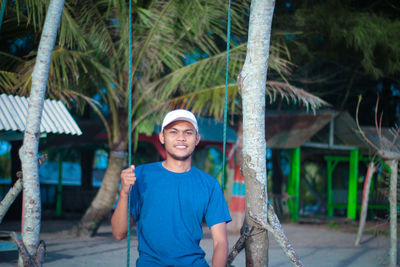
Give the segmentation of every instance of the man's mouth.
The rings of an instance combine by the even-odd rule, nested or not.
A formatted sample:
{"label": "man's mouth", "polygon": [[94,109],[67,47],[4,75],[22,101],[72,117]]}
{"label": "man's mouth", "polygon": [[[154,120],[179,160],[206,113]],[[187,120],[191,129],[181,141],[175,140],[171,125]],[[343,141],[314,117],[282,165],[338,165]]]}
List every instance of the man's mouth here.
{"label": "man's mouth", "polygon": [[184,149],[188,147],[185,145],[176,145],[175,147],[179,149]]}

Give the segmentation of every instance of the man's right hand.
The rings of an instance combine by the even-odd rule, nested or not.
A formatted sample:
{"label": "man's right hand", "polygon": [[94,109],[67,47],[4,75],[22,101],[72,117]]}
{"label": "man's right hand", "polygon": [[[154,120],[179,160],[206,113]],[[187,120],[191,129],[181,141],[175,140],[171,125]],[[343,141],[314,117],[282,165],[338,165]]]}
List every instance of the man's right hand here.
{"label": "man's right hand", "polygon": [[134,173],[135,166],[133,165],[132,164],[129,168],[125,169],[121,172],[121,189],[120,194],[125,194],[127,197],[129,194],[130,188],[135,184],[136,180],[135,171]]}
{"label": "man's right hand", "polygon": [[128,168],[123,170],[120,175],[121,179],[121,186],[119,200],[117,204],[116,208],[111,218],[112,232],[114,236],[117,240],[122,240],[127,236],[128,226],[128,220],[133,218],[129,215],[128,208],[128,203],[130,188],[134,185],[136,181],[135,171],[135,167],[136,166],[132,165]]}

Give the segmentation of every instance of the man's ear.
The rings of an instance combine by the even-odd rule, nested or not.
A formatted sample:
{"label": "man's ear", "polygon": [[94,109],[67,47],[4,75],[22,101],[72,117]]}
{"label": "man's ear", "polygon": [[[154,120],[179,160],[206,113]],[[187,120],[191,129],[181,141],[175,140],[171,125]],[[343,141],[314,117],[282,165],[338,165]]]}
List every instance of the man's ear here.
{"label": "man's ear", "polygon": [[162,144],[166,143],[164,141],[164,134],[165,133],[161,132],[159,134],[159,139],[161,144]]}
{"label": "man's ear", "polygon": [[199,134],[196,134],[196,147],[199,143],[201,138]]}

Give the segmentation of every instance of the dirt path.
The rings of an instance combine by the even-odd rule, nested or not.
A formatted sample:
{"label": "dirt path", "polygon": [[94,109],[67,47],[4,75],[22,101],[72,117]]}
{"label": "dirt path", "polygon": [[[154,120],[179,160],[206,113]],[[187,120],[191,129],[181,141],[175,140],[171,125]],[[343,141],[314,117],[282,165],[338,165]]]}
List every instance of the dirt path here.
{"label": "dirt path", "polygon": [[[372,266],[385,266],[387,262],[388,244],[388,238],[383,236],[365,236],[360,246],[356,248],[352,245],[355,237],[353,233],[343,232],[315,225],[284,224],[285,232],[299,255],[305,266],[322,266],[326,267],[359,266],[365,267]],[[44,266],[94,266],[98,267],[109,266],[126,266],[126,241],[115,241],[111,234],[111,228],[109,224],[104,224],[100,227],[98,235],[93,238],[78,238],[70,236],[65,232],[75,223],[70,221],[45,221],[42,226],[41,239],[45,240],[47,247],[47,252]],[[269,267],[292,266],[270,234]],[[16,266],[17,252],[0,252],[0,266]],[[207,255],[206,259],[210,263],[212,254],[212,241],[209,234],[205,228],[205,234],[201,244]],[[131,266],[133,266],[137,257],[137,236],[133,235],[131,241]],[[20,231],[19,223],[6,222],[0,225],[0,230],[8,230]],[[235,266],[245,266],[245,260],[244,251],[238,255],[233,264]],[[230,234],[228,239],[231,247],[239,236]]]}

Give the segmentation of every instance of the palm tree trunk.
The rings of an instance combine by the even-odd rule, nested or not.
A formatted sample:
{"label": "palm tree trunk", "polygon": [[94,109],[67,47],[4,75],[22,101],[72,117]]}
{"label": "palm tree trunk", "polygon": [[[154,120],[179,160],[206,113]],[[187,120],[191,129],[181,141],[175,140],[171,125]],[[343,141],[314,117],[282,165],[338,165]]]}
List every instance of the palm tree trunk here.
{"label": "palm tree trunk", "polygon": [[32,255],[36,253],[39,241],[41,214],[40,187],[39,182],[38,149],[41,117],[44,103],[44,99],[49,72],[52,54],[54,48],[55,42],[64,4],[64,0],[55,0],[50,2],[45,22],[42,33],[35,66],[32,75],[32,83],[28,113],[26,120],[26,126],[21,157],[23,177],[24,211],[23,240],[28,252]]}
{"label": "palm tree trunk", "polygon": [[96,233],[101,223],[110,213],[115,202],[117,192],[120,179],[120,173],[125,162],[125,153],[123,152],[111,150],[109,155],[108,166],[100,188],[91,204],[80,221],[72,230],[73,233],[79,236],[94,236]]}
{"label": "palm tree trunk", "polygon": [[268,266],[268,234],[250,219],[249,213],[255,214],[266,222],[268,213],[267,202],[268,204],[267,187],[266,163],[265,116],[265,96],[270,40],[271,27],[275,1],[269,0],[253,0],[251,3],[250,14],[249,33],[246,59],[242,70],[238,78],[239,86],[243,101],[243,174],[245,179],[246,199],[246,212],[245,223],[258,229],[246,239],[246,266]]}

